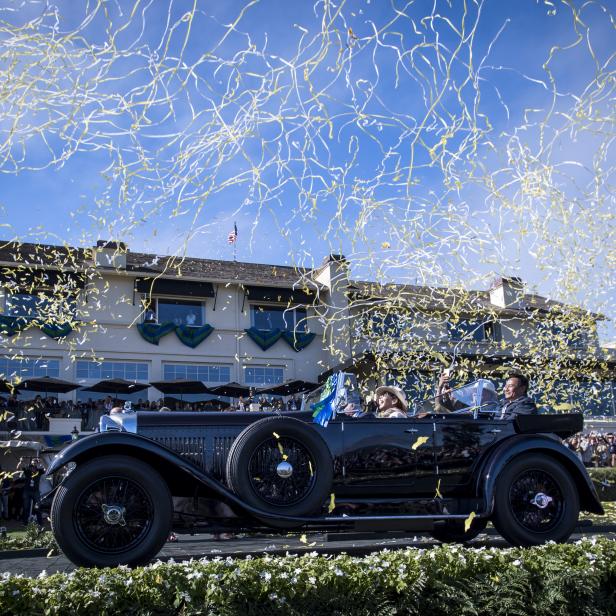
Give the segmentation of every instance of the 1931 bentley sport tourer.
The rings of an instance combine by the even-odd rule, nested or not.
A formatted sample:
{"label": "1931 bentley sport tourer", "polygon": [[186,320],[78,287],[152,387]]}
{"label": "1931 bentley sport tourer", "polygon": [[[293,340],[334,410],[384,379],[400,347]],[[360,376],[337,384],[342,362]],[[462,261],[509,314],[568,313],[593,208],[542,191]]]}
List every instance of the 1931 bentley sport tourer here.
{"label": "1931 bentley sport tourer", "polygon": [[139,565],[147,563],[159,552],[172,529],[178,532],[209,528],[211,532],[291,529],[384,531],[393,530],[423,531],[442,541],[469,541],[491,521],[502,536],[512,544],[529,546],[550,541],[566,541],[576,526],[580,509],[600,514],[604,512],[583,465],[560,440],[583,429],[581,414],[520,416],[514,419],[500,419],[479,380],[458,394],[469,405],[463,413],[426,414],[386,420],[367,413],[355,418],[343,413],[358,397],[355,376],[339,373],[306,399],[301,411],[283,414],[259,413],[126,412],[101,419],[100,432],[74,442],[56,457],[46,473],[56,479],[50,518],[58,546],[75,564],[89,566]]}

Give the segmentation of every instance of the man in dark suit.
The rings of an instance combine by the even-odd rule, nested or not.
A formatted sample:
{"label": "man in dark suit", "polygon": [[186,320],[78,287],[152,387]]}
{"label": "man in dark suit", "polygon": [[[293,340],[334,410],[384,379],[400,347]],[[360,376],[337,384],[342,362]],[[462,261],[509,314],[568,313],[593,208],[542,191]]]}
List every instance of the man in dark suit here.
{"label": "man in dark suit", "polygon": [[504,389],[505,400],[501,408],[500,419],[510,419],[519,414],[537,414],[537,408],[533,400],[527,394],[529,380],[523,375],[519,373],[509,375],[506,381]]}

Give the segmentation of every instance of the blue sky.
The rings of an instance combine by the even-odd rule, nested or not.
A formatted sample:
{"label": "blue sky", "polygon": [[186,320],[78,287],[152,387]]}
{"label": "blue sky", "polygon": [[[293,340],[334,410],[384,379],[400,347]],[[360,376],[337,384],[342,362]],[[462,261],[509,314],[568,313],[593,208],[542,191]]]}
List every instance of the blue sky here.
{"label": "blue sky", "polygon": [[[133,250],[231,259],[226,237],[235,220],[239,231],[237,254],[239,260],[312,265],[331,252],[349,255],[357,277],[439,284],[465,284],[484,289],[493,273],[521,275],[534,290],[614,316],[614,274],[608,251],[613,236],[613,148],[608,138],[614,119],[609,106],[609,73],[613,72],[614,34],[608,3],[485,0],[481,2],[384,2],[372,0],[341,2],[194,2],[156,2],[136,3],[120,0],[104,3],[105,10],[76,9],[73,2],[31,2],[13,11],[13,3],[0,2],[1,17],[15,28],[31,21],[33,37],[16,48],[9,27],[0,32],[0,63],[5,87],[14,92],[0,124],[3,237],[87,246],[102,238],[124,239]],[[43,41],[63,42],[53,48]]]}

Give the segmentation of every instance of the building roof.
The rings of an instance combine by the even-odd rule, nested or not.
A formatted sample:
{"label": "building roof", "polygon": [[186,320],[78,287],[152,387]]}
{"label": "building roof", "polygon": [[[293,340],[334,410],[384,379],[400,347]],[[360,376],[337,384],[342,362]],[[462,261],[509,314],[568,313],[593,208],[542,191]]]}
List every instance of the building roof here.
{"label": "building roof", "polygon": [[[126,257],[126,268],[109,271],[128,272],[133,276],[182,278],[222,283],[235,282],[239,284],[301,289],[307,286],[320,287],[313,279],[314,270],[293,266],[276,265],[132,252],[120,244],[98,241],[97,248],[119,249]],[[525,310],[546,311],[566,307],[562,303],[534,294],[524,294],[516,308],[500,308],[491,303],[489,291],[483,291],[400,284],[382,284],[372,281],[350,281],[348,292],[355,298],[397,300],[428,310],[456,309],[462,312],[490,311],[503,315],[519,314]],[[94,248],[76,248],[68,246],[0,241],[0,263],[30,265],[53,268],[61,265],[62,269],[94,269]],[[601,319],[602,315],[591,314],[595,318]]]}
{"label": "building roof", "polygon": [[[529,310],[546,312],[567,307],[563,303],[541,296],[533,294],[523,294],[516,306],[504,308],[497,306],[491,302],[490,291],[468,290],[452,288],[397,284],[381,284],[371,281],[353,281],[348,290],[356,299],[395,300],[401,303],[410,304],[426,310],[456,309],[460,312],[491,311],[502,316],[519,314]],[[602,316],[593,314],[597,319]]]}
{"label": "building roof", "polygon": [[[213,282],[235,282],[242,284],[287,287],[300,287],[303,282],[312,282],[312,287],[317,286],[308,277],[312,270],[291,266],[274,265],[154,254],[137,252],[126,250],[126,271],[134,275],[173,277],[182,277]],[[94,267],[94,249],[30,243],[0,242],[0,263],[15,264],[43,267],[57,267],[81,269]]]}

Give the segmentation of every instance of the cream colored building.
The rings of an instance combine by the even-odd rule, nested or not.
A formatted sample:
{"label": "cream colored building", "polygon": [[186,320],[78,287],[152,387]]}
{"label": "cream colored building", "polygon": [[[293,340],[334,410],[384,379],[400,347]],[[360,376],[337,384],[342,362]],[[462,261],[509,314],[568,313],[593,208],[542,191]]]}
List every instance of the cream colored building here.
{"label": "cream colored building", "polygon": [[[427,298],[438,310],[447,309],[447,301],[455,301],[455,293],[438,294],[433,288],[378,284],[350,280],[348,263],[342,256],[330,255],[314,270],[283,266],[155,255],[133,252],[121,243],[100,242],[90,250],[32,244],[6,244],[0,251],[0,379],[50,375],[87,386],[110,377],[146,383],[174,379],[200,380],[212,387],[233,381],[257,388],[296,379],[314,382],[337,365],[353,365],[359,358],[380,350],[361,336],[360,320],[383,300],[395,296],[410,304]],[[448,327],[447,320],[429,321],[418,331],[419,318],[414,321],[414,335],[421,335],[435,348],[450,352],[453,347],[475,355],[490,354],[506,361],[509,351],[497,349],[499,341],[532,340],[538,320],[528,316],[548,309],[553,302],[524,292],[522,282],[514,278],[499,278],[489,291],[467,291],[465,299],[476,313],[494,314],[494,320],[485,319],[480,326],[468,322],[466,335],[461,337]],[[45,296],[68,295],[74,330],[57,340],[34,325],[10,336],[10,328],[36,317]],[[266,349],[251,339],[250,330],[298,332],[306,344],[296,351],[282,336]],[[594,329],[580,333],[575,341],[584,353],[602,353]],[[187,336],[207,330],[206,324],[214,329],[193,349],[175,332],[184,331]],[[170,323],[170,330],[155,343],[142,334],[144,320],[149,331]],[[131,398],[160,399],[161,393],[151,388]],[[79,390],[59,399],[86,399],[93,394]],[[404,335],[396,342],[404,349]]]}

